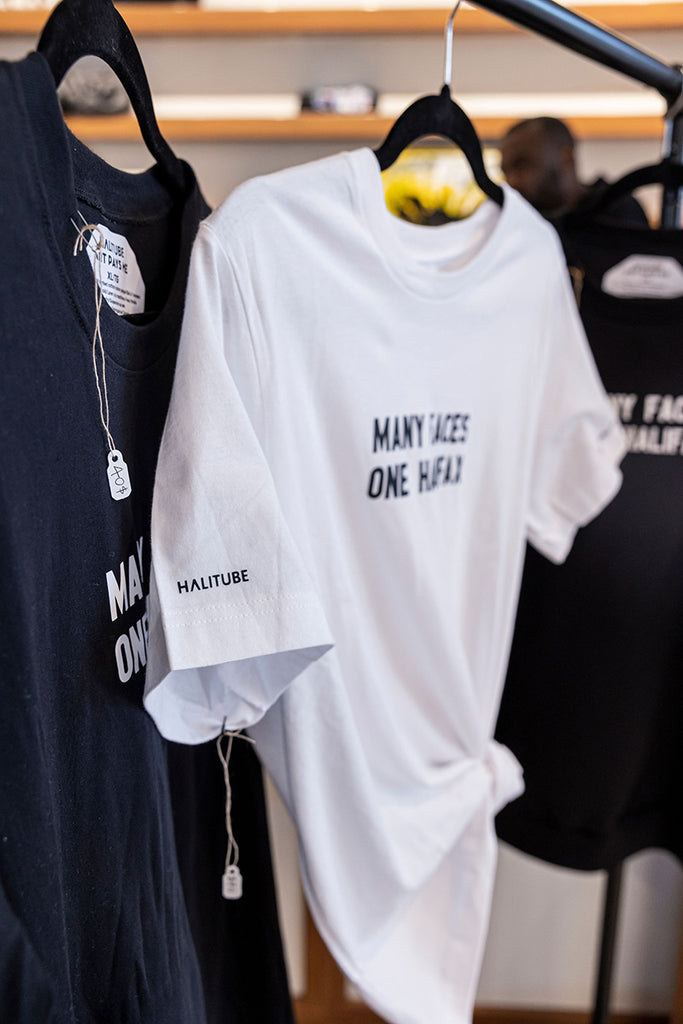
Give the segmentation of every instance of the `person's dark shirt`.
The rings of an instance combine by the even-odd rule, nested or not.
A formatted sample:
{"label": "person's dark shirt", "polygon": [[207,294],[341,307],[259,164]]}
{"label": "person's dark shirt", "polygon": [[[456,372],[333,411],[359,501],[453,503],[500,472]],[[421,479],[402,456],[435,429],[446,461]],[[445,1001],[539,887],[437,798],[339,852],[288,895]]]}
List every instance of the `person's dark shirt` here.
{"label": "person's dark shirt", "polygon": [[[600,211],[599,219],[612,224],[620,224],[626,226],[645,227],[649,226],[648,218],[641,204],[631,195],[619,196],[604,209]],[[609,183],[599,176],[586,187],[586,191],[577,205],[573,208],[572,213],[589,214],[592,208],[609,186]]]}

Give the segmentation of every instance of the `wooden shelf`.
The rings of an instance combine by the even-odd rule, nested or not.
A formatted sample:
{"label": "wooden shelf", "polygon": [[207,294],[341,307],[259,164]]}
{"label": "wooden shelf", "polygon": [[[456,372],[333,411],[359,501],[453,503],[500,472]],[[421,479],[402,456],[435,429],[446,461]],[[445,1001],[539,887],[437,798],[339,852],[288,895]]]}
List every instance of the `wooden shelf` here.
{"label": "wooden shelf", "polygon": [[[320,141],[338,141],[379,143],[391,127],[392,119],[373,116],[320,115],[303,113],[298,118],[284,119],[250,118],[160,118],[159,125],[162,133],[170,142],[187,141]],[[662,138],[662,119],[657,117],[568,117],[564,118],[580,138],[643,139]],[[109,116],[74,116],[66,118],[69,128],[82,140],[91,142],[104,141],[128,142],[141,139],[137,123],[131,114]],[[483,140],[497,140],[515,119],[508,117],[472,118],[477,131]]]}
{"label": "wooden shelf", "polygon": [[[441,9],[323,10],[257,10],[253,11],[205,10],[195,4],[122,3],[117,5],[134,35],[161,36],[265,35],[294,34],[310,35],[329,34],[436,34],[443,32],[450,5]],[[579,5],[572,9],[587,18],[615,30],[627,30],[683,27],[683,2]],[[457,33],[495,33],[524,31],[489,12],[468,7],[460,10],[457,16]],[[38,35],[49,14],[45,9],[0,11],[0,35]]]}
{"label": "wooden shelf", "polygon": [[[292,141],[379,140],[389,129],[392,120],[371,116],[318,115],[305,113],[296,118],[221,118],[208,119],[190,118],[159,118],[159,126],[163,135],[169,142],[186,141],[260,141],[277,140]],[[140,131],[133,115],[123,114],[109,117],[73,116],[66,118],[70,131],[85,141],[128,141],[140,139]]]}

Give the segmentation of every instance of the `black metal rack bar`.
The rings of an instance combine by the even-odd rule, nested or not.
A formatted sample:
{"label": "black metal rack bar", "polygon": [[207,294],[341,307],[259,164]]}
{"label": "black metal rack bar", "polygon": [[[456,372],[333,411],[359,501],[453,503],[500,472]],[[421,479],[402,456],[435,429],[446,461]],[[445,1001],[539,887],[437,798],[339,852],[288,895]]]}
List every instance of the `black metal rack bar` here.
{"label": "black metal rack bar", "polygon": [[[566,48],[658,91],[667,103],[664,144],[664,157],[676,162],[683,162],[683,74],[679,65],[671,66],[613,33],[552,0],[476,0],[477,6],[489,10]],[[682,199],[681,190],[667,187],[662,192],[662,227],[677,227],[680,223]]]}
{"label": "black metal rack bar", "polygon": [[678,67],[672,67],[587,19],[551,0],[476,0],[476,6],[486,9],[580,54],[657,90],[671,106],[680,95],[683,88],[683,77]]}
{"label": "black metal rack bar", "polygon": [[[679,97],[679,101],[669,108],[665,124],[663,151],[663,156],[673,162],[678,163],[683,162],[683,108]],[[681,220],[681,189],[667,187],[663,189],[662,201],[661,226],[665,228],[678,228]]]}
{"label": "black metal rack bar", "polygon": [[600,940],[598,965],[595,981],[593,1012],[591,1018],[591,1024],[606,1024],[610,1015],[610,1002],[616,946],[618,921],[623,869],[623,862],[619,862],[608,871],[604,896],[602,926]]}

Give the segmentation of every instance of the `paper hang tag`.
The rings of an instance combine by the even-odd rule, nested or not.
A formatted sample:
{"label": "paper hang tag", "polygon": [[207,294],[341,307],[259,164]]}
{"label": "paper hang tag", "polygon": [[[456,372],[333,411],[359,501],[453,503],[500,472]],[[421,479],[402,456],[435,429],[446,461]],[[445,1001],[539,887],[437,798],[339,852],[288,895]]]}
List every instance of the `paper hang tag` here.
{"label": "paper hang tag", "polygon": [[107,473],[111,496],[116,501],[120,501],[128,497],[131,493],[131,487],[129,473],[127,465],[120,451],[115,449],[108,453],[108,458]]}
{"label": "paper hang tag", "polygon": [[669,299],[683,296],[683,268],[675,258],[668,256],[663,257],[649,254],[632,254],[608,270],[602,278],[602,290],[607,294],[622,298],[644,298]]}
{"label": "paper hang tag", "polygon": [[102,293],[109,306],[120,316],[141,313],[145,311],[145,286],[135,253],[125,236],[116,233],[98,223],[97,228],[99,233],[93,232],[87,247],[88,256],[98,281],[101,285]]}
{"label": "paper hang tag", "polygon": [[225,900],[239,900],[242,896],[243,882],[240,870],[236,865],[230,865],[226,870],[222,878],[222,895]]}

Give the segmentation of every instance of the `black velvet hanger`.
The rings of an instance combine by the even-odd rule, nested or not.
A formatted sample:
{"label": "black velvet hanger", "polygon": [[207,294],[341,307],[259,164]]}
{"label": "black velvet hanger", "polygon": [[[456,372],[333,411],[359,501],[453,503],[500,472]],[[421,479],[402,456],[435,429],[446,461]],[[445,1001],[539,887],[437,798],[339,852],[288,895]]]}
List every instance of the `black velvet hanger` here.
{"label": "black velvet hanger", "polygon": [[450,91],[452,72],[453,26],[460,0],[457,1],[448,18],[445,33],[446,46],[444,72],[444,84],[439,94],[422,96],[415,101],[399,116],[381,146],[374,151],[382,171],[386,170],[409,144],[426,135],[440,135],[454,142],[462,151],[469,163],[475,179],[481,190],[499,205],[503,205],[504,195],[502,188],[491,180],[486,171],[480,141],[471,122],[463,110],[453,101]]}
{"label": "black velvet hanger", "polygon": [[475,180],[482,191],[499,205],[503,205],[504,195],[502,188],[490,179],[485,168],[480,142],[472,123],[462,109],[452,100],[448,84],[444,84],[440,94],[422,96],[412,103],[399,117],[390,130],[385,140],[375,152],[381,170],[387,169],[410,143],[425,135],[440,135],[453,141],[462,151],[469,163]]}
{"label": "black velvet hanger", "polygon": [[155,117],[150,89],[139,52],[127,25],[110,0],[62,0],[50,15],[38,42],[37,50],[46,58],[57,86],[61,82],[68,69],[80,58],[87,55],[97,56],[106,62],[119,78],[129,97],[145,143],[157,163],[160,176],[173,191],[183,193],[185,186],[185,175],[183,166],[161,134]]}
{"label": "black velvet hanger", "polygon": [[586,214],[592,216],[605,210],[616,200],[631,193],[636,189],[647,185],[658,184],[671,189],[683,188],[683,165],[665,159],[658,163],[635,169],[610,184],[603,190],[599,194],[594,201],[582,208],[581,215]]}

